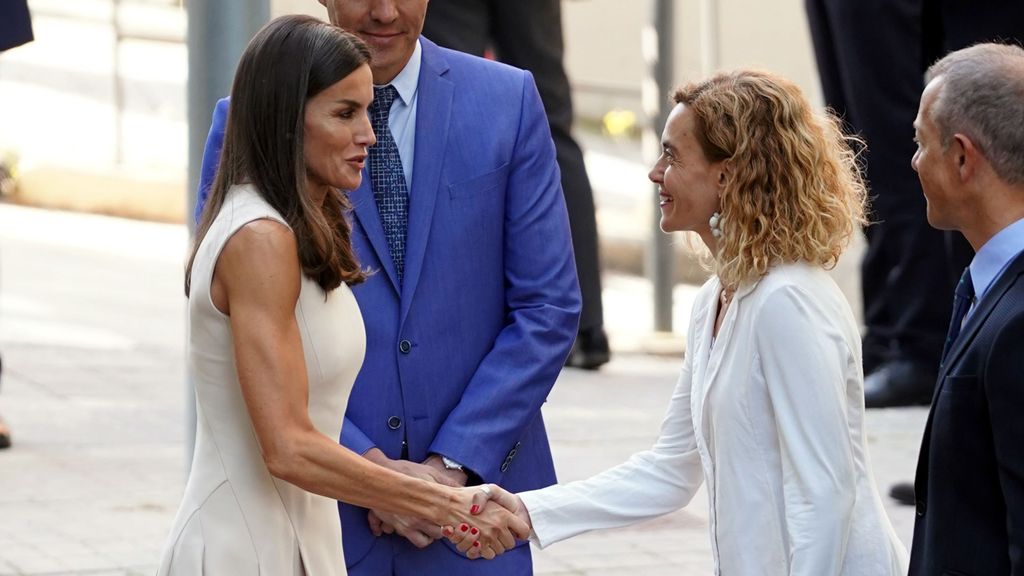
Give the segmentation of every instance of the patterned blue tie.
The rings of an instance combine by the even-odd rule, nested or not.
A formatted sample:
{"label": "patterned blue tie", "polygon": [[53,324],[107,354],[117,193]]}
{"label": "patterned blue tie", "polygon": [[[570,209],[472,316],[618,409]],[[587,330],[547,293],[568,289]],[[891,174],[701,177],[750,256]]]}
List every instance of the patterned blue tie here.
{"label": "patterned blue tie", "polygon": [[946,357],[959,335],[966,316],[975,299],[975,292],[970,272],[970,267],[965,269],[960,280],[955,289],[953,312],[942,355],[942,364],[944,364]]}
{"label": "patterned blue tie", "polygon": [[368,151],[371,180],[376,204],[400,284],[403,277],[409,198],[403,167],[398,148],[389,127],[388,120],[392,104],[398,91],[391,85],[374,88],[374,100],[370,108],[371,123],[378,142]]}

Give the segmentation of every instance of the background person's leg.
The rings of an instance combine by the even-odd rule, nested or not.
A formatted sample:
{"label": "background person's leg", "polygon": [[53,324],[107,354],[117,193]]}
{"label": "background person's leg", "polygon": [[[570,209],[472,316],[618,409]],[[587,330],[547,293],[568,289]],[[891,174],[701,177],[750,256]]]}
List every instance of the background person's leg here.
{"label": "background person's leg", "polygon": [[[11,433],[9,428],[0,415],[0,449],[5,449],[11,447]],[[0,383],[2,383],[2,358],[0,358]]]}
{"label": "background person's leg", "polygon": [[867,146],[864,157],[872,204],[871,225],[866,234],[868,245],[861,267],[866,329],[864,344],[869,374],[864,384],[868,407],[925,403],[930,400],[949,316],[953,283],[949,278],[942,233],[927,225],[925,200],[916,174],[909,164],[914,153],[913,124],[923,84],[925,9],[922,0],[824,0],[807,2],[827,102],[842,113],[851,130],[865,139]]}
{"label": "background person's leg", "polygon": [[604,329],[598,234],[592,187],[587,174],[582,151],[572,134],[573,112],[571,88],[564,67],[564,49],[560,0],[518,0],[511,2],[498,0],[492,3],[494,10],[493,25],[496,54],[499,60],[533,72],[546,112],[556,149],[561,175],[561,181],[569,218],[574,252],[582,298],[582,308],[577,341],[568,360],[568,365],[588,369],[596,368],[609,360],[608,342]]}
{"label": "background person's leg", "polygon": [[493,49],[498,60],[529,71],[534,75],[547,115],[561,173],[561,181],[569,218],[575,259],[582,298],[582,308],[577,341],[566,363],[571,366],[593,369],[607,362],[610,354],[604,327],[597,226],[592,187],[586,172],[582,151],[572,135],[573,110],[570,85],[564,69],[561,6],[559,0],[517,0],[513,2],[498,0],[431,0],[423,34],[440,45],[481,56],[487,48]]}

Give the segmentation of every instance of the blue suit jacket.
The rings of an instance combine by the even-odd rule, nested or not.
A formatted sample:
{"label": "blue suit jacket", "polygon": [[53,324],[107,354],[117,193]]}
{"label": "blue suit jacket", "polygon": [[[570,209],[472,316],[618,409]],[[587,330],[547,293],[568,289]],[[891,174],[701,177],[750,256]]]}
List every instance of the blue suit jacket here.
{"label": "blue suit jacket", "polygon": [[[422,38],[423,56],[418,88],[418,106],[404,282],[400,289],[375,204],[370,175],[364,171],[361,187],[349,194],[354,207],[352,240],[362,265],[377,271],[367,282],[353,289],[366,322],[367,354],[347,408],[341,442],[359,454],[375,446],[392,458],[400,458],[406,441],[408,459],[419,462],[435,451],[462,463],[484,480],[518,492],[555,483],[553,465],[540,410],[562,366],[576,334],[580,302],[569,229],[553,142],[536,86],[529,72],[439,47]],[[341,504],[345,558],[350,565],[359,561],[374,545],[364,509]],[[222,142],[227,100],[217,106],[204,160],[200,205],[212,180]]]}
{"label": "blue suit jacket", "polygon": [[1011,262],[976,305],[941,368],[920,451],[915,484],[917,507],[909,574],[915,576],[954,574],[995,576],[1024,574],[1024,252]]}

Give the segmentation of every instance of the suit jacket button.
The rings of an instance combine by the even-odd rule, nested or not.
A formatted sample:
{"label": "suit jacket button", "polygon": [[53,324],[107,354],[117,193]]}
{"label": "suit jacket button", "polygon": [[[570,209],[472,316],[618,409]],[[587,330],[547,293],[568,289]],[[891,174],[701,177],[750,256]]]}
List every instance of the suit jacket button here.
{"label": "suit jacket button", "polygon": [[388,427],[392,430],[396,430],[400,428],[402,424],[402,420],[397,416],[393,416],[388,419],[387,423]]}
{"label": "suit jacket button", "polygon": [[399,344],[399,348],[400,352],[404,354],[408,354],[411,350],[411,342],[408,340],[402,339]]}
{"label": "suit jacket button", "polygon": [[916,503],[916,515],[919,517],[924,517],[926,510],[926,503],[922,500],[918,500]]}

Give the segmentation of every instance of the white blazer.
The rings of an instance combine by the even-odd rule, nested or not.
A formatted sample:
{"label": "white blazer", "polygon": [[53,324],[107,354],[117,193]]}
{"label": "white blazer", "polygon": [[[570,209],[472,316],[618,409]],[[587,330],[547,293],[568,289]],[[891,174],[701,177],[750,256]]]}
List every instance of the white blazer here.
{"label": "white blazer", "polygon": [[535,541],[542,547],[586,531],[621,526],[656,517],[686,506],[704,480],[709,497],[711,546],[715,562],[715,574],[727,576],[883,576],[907,574],[906,550],[893,531],[873,481],[866,446],[860,335],[847,301],[825,270],[801,263],[773,267],[762,280],[737,290],[712,347],[712,336],[720,284],[716,277],[706,282],[697,296],[688,333],[688,351],[659,436],[652,449],[633,455],[627,462],[586,480],[520,494],[531,516]]}

